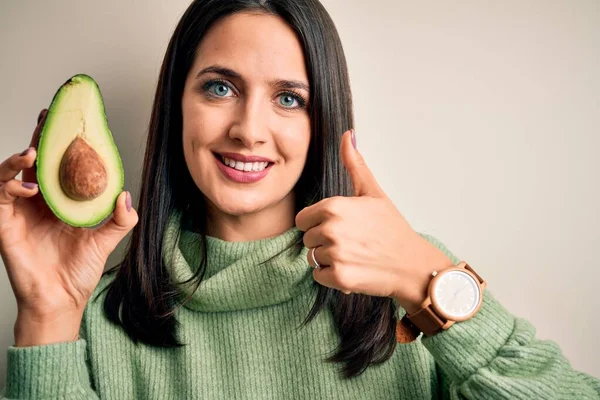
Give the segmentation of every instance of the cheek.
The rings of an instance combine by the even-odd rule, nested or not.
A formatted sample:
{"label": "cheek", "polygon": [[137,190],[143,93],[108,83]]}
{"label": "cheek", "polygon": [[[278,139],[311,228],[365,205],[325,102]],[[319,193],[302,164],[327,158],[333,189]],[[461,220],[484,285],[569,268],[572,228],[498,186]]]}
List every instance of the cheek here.
{"label": "cheek", "polygon": [[278,140],[277,140],[279,149],[286,162],[299,162],[304,163],[310,142],[311,133],[310,130],[310,121],[307,115],[306,117],[300,118],[292,123],[288,121],[278,130]]}
{"label": "cheek", "polygon": [[195,153],[199,147],[203,147],[218,139],[227,130],[228,119],[222,110],[208,106],[196,99],[194,94],[184,96],[182,103],[183,129],[182,133],[184,150],[186,155]]}
{"label": "cheek", "polygon": [[208,154],[201,150],[214,141],[218,133],[219,127],[215,124],[219,122],[214,120],[214,113],[208,112],[207,107],[199,102],[194,93],[189,94],[185,93],[183,97],[182,102],[182,143],[185,162],[190,173],[197,186],[203,191],[207,181],[206,169],[201,167],[209,162]]}

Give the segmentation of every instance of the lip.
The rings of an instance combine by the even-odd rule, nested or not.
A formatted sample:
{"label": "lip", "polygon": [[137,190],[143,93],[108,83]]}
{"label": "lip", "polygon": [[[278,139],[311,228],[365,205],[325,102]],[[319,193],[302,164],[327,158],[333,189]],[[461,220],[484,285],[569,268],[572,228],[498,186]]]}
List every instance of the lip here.
{"label": "lip", "polygon": [[[272,162],[262,171],[250,171],[246,172],[237,170],[228,166],[224,164],[219,157],[220,154],[214,154],[217,165],[225,177],[237,183],[252,183],[257,182],[266,177],[270,171],[272,166]],[[244,161],[247,162],[264,162],[269,161],[266,159],[257,159],[254,161]],[[225,157],[230,158],[229,156],[223,154],[230,154],[232,153],[222,153]],[[248,158],[254,158],[253,157],[245,156]]]}
{"label": "lip", "polygon": [[274,163],[274,161],[270,159],[264,157],[256,156],[249,156],[237,153],[229,153],[225,152],[227,153],[214,153],[216,154],[227,158],[246,163],[255,162],[265,162]]}

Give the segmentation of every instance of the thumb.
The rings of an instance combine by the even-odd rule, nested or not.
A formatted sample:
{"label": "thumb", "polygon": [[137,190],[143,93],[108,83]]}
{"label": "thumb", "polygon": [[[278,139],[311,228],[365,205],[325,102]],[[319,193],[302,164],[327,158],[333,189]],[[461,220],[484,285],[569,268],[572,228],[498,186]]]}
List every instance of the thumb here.
{"label": "thumb", "polygon": [[127,191],[123,191],[117,198],[115,209],[111,218],[99,228],[95,230],[93,235],[95,240],[103,254],[107,257],[111,254],[119,243],[138,222],[138,214],[132,206],[131,194]]}
{"label": "thumb", "polygon": [[341,144],[341,156],[343,163],[350,175],[353,184],[355,195],[358,196],[384,197],[385,195],[365,161],[361,154],[355,147],[353,143],[356,143],[355,134],[353,129],[344,133]]}

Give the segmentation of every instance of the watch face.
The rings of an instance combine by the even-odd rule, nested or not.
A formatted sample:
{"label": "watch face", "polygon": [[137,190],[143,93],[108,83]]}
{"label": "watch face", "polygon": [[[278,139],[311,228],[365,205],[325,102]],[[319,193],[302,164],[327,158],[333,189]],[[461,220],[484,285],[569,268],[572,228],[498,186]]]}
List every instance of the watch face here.
{"label": "watch face", "polygon": [[450,271],[439,277],[434,289],[434,294],[438,307],[449,316],[458,318],[466,316],[475,310],[479,302],[480,296],[480,292],[479,285],[471,275],[463,271],[458,270],[454,271]]}

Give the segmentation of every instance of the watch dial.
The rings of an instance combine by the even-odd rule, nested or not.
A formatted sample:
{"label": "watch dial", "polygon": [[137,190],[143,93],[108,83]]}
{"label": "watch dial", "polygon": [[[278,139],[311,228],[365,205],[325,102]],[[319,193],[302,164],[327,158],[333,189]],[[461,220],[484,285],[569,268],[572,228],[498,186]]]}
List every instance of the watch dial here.
{"label": "watch dial", "polygon": [[443,312],[453,317],[463,317],[474,311],[479,301],[479,286],[473,277],[464,271],[451,271],[440,277],[434,289],[437,303]]}

